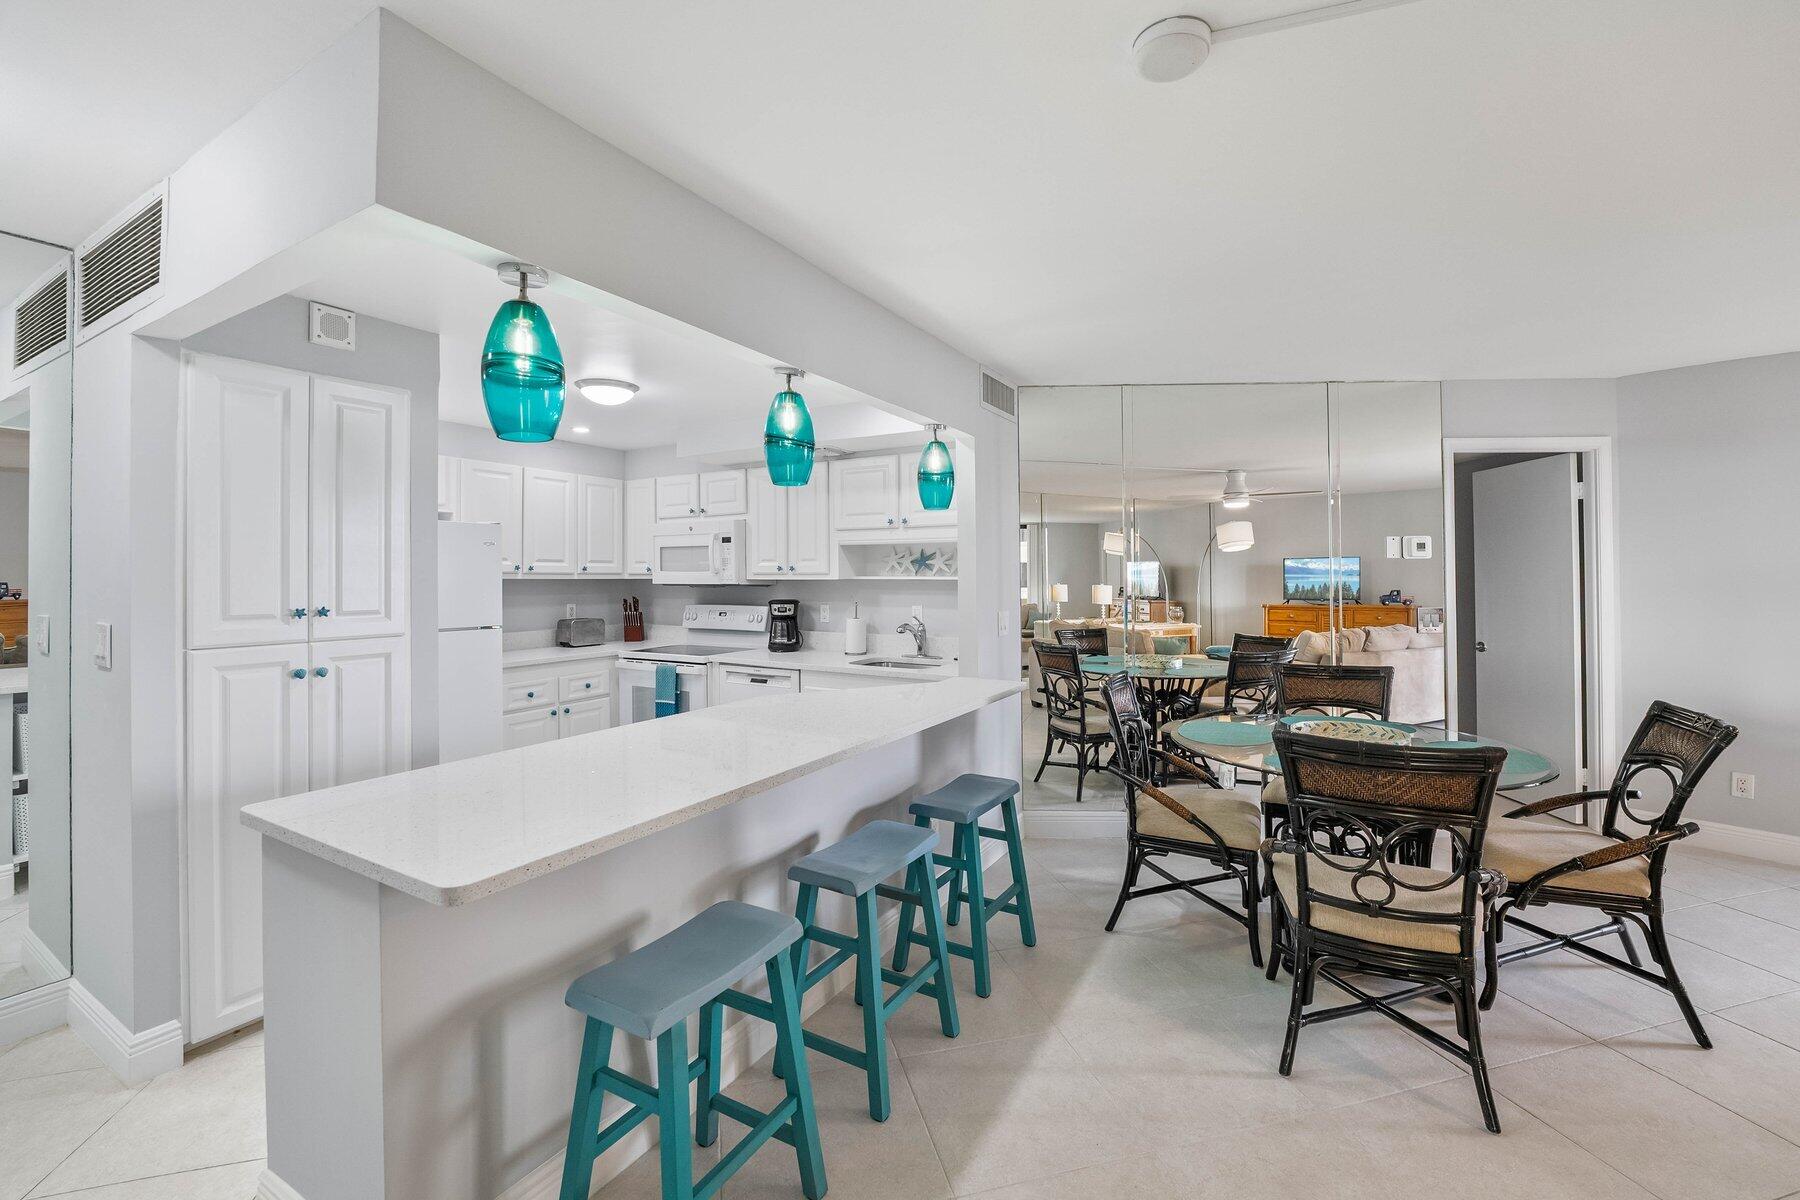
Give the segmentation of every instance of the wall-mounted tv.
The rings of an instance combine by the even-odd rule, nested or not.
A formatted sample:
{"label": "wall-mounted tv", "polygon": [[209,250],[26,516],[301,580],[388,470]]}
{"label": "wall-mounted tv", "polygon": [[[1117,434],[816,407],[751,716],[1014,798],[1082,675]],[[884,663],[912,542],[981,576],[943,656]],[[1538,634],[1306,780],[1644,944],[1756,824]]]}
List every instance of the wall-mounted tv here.
{"label": "wall-mounted tv", "polygon": [[[1332,597],[1332,559],[1328,556],[1283,558],[1283,595],[1286,602],[1327,601]],[[1346,556],[1337,559],[1340,594],[1344,603],[1360,603],[1360,556]]]}

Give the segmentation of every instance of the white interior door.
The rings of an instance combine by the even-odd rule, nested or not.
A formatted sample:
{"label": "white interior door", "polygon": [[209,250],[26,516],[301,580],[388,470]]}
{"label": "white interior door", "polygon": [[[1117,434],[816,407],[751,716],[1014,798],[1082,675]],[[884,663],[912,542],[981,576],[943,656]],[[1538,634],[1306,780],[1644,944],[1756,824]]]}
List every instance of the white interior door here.
{"label": "white interior door", "polygon": [[526,573],[543,574],[574,574],[577,549],[577,476],[572,473],[527,467],[523,477],[523,562]]}
{"label": "white interior door", "polygon": [[410,767],[410,695],[408,638],[395,637],[312,645],[309,676],[310,750],[309,788],[316,790],[404,771]]}
{"label": "white interior door", "polygon": [[1542,753],[1558,767],[1560,787],[1571,792],[1582,786],[1577,768],[1584,762],[1579,523],[1575,455],[1565,453],[1473,472],[1476,671],[1476,733]]}
{"label": "white interior door", "polygon": [[516,574],[522,559],[522,469],[516,465],[459,459],[458,519],[465,522],[496,523],[501,527],[500,569],[503,574]]}
{"label": "white interior door", "polygon": [[789,502],[786,494],[797,489],[776,487],[764,473],[759,473],[749,484],[749,511],[747,525],[748,554],[747,573],[750,577],[778,578],[787,576],[789,530]]}
{"label": "white interior door", "polygon": [[191,355],[183,363],[187,485],[187,644],[189,648],[278,643],[307,637],[308,587],[307,521],[309,377],[302,373],[211,356]]}
{"label": "white interior door", "polygon": [[308,646],[293,644],[191,652],[186,656],[188,698],[186,824],[188,902],[189,1040],[196,1043],[259,1018],[262,1004],[261,838],[238,820],[243,806],[308,789]]}
{"label": "white interior door", "polygon": [[578,540],[577,573],[620,575],[625,571],[623,501],[623,486],[619,480],[584,475],[578,478]]}
{"label": "white interior door", "polygon": [[833,576],[835,567],[829,494],[830,463],[815,462],[812,475],[805,487],[776,489],[788,493],[787,560],[789,574],[816,578]]}
{"label": "white interior door", "polygon": [[313,639],[396,636],[406,632],[409,516],[408,399],[407,392],[316,376],[312,382],[310,489],[310,620]]}

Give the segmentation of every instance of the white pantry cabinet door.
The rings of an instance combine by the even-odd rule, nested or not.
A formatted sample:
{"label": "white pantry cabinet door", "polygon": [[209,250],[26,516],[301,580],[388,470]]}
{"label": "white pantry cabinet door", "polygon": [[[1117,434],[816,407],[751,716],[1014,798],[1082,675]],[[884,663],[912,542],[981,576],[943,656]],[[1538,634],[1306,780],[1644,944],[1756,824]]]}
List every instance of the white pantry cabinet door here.
{"label": "white pantry cabinet door", "polygon": [[262,1004],[261,837],[239,821],[239,810],[249,804],[308,790],[310,676],[306,643],[188,652],[187,657],[187,780],[184,828],[186,848],[189,1042],[200,1042],[259,1018]]}
{"label": "white pantry cabinet door", "polygon": [[625,573],[624,526],[624,486],[619,480],[583,475],[578,478],[578,540],[576,567],[578,573],[594,575],[617,576]]}
{"label": "white pantry cabinet door", "polygon": [[312,639],[395,636],[406,633],[409,542],[408,392],[315,376],[312,382],[310,489],[310,627]]}
{"label": "white pantry cabinet door", "polygon": [[410,768],[410,666],[408,637],[396,637],[312,645],[309,677],[310,707],[310,756],[309,789],[316,790],[404,771]]}
{"label": "white pantry cabinet door", "polygon": [[545,704],[538,707],[507,713],[503,719],[504,746],[509,749],[537,744],[557,739],[560,735],[561,706]]}
{"label": "white pantry cabinet door", "polygon": [[655,512],[657,520],[683,520],[700,515],[699,476],[691,475],[664,476],[655,478]]}
{"label": "white pantry cabinet door", "polygon": [[811,478],[804,487],[776,489],[788,493],[787,575],[829,579],[836,576],[831,516],[829,476],[833,468],[831,464],[815,462]]}
{"label": "white pantry cabinet door", "polygon": [[501,528],[501,571],[508,575],[518,573],[522,558],[522,468],[515,465],[464,459],[459,461],[459,520],[467,522],[498,523]]}
{"label": "white pantry cabinet door", "polygon": [[603,698],[565,704],[561,706],[558,719],[558,737],[567,737],[609,729],[612,725],[611,699]]}
{"label": "white pantry cabinet door", "polygon": [[786,578],[789,555],[789,501],[786,494],[797,489],[776,487],[764,473],[759,473],[749,481],[749,509],[747,525],[749,552],[746,570],[749,578]]}
{"label": "white pantry cabinet door", "polygon": [[653,540],[656,523],[656,508],[654,494],[655,480],[648,478],[628,481],[624,486],[626,576],[647,578],[652,574]]}
{"label": "white pantry cabinet door", "polygon": [[743,468],[702,473],[698,477],[698,496],[701,515],[709,517],[742,516],[747,512],[746,472]]}
{"label": "white pantry cabinet door", "polygon": [[[954,489],[949,507],[943,510],[925,509],[920,500],[917,481],[919,460],[923,452],[922,448],[900,455],[901,471],[899,480],[900,502],[900,513],[903,525],[937,527],[957,525],[957,502]],[[955,444],[951,444],[953,464],[957,461]]]}
{"label": "white pantry cabinet door", "polygon": [[187,646],[193,648],[276,643],[307,638],[307,533],[309,377],[302,373],[212,356],[189,355],[184,359],[183,382],[187,485]]}
{"label": "white pantry cabinet door", "polygon": [[573,473],[526,467],[523,477],[523,566],[526,574],[574,574],[577,549],[577,476]]}
{"label": "white pantry cabinet door", "polygon": [[898,457],[891,455],[846,459],[835,462],[831,476],[831,508],[834,527],[841,530],[854,530],[898,528]]}
{"label": "white pantry cabinet door", "polygon": [[454,457],[439,455],[437,459],[437,492],[436,507],[439,513],[448,513],[450,520],[460,520],[458,513],[458,497],[460,481],[460,461]]}

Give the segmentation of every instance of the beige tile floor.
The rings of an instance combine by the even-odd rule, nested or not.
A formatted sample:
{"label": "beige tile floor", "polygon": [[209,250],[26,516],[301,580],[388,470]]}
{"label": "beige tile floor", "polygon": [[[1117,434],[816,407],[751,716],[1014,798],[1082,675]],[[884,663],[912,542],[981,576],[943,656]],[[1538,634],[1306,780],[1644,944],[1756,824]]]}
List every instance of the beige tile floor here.
{"label": "beige tile floor", "polygon": [[[1505,1134],[1485,1134],[1464,1068],[1375,1016],[1306,1029],[1292,1078],[1275,1073],[1287,992],[1250,969],[1239,929],[1197,904],[1160,897],[1134,901],[1116,934],[1102,932],[1123,849],[1117,841],[1033,841],[1028,847],[1041,943],[1029,950],[999,921],[994,996],[978,1001],[966,963],[956,963],[964,1033],[952,1043],[939,1036],[929,1002],[908,1007],[893,1023],[893,1117],[879,1125],[867,1119],[861,1076],[833,1060],[812,1056],[832,1200],[1230,1198],[1463,1194],[1529,1200],[1565,1197],[1678,1200],[1779,1200],[1800,1195],[1800,870],[1693,851],[1678,855],[1669,875],[1682,903],[1675,947],[1716,1044],[1710,1053],[1692,1045],[1672,1001],[1657,990],[1564,953],[1512,965],[1484,1026]],[[135,1089],[122,1087],[66,1029],[0,1050],[0,1200],[62,1196],[91,1200],[248,1200],[264,1153],[259,1033],[195,1055],[183,1068]],[[784,1147],[773,1143],[724,1190],[729,1200],[798,1197],[797,1175]],[[656,1196],[656,1163],[647,1157],[600,1194],[611,1200]],[[847,998],[814,1018],[819,1028],[844,1036],[858,1025]],[[766,1105],[778,1085],[757,1071],[731,1089],[749,1104]],[[1442,1027],[1448,1014],[1418,1005],[1421,1018]]]}

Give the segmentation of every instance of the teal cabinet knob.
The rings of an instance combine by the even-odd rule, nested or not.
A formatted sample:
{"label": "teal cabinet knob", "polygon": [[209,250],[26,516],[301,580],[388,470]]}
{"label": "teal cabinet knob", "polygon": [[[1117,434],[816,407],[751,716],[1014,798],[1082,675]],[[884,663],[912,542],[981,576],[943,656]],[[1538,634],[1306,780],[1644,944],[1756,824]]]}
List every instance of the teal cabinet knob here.
{"label": "teal cabinet knob", "polygon": [[526,695],[528,699],[535,698],[535,691],[527,691]]}
{"label": "teal cabinet knob", "polygon": [[313,672],[316,677],[323,678],[328,675],[328,668],[322,667],[317,667]]}
{"label": "teal cabinet knob", "polygon": [[319,606],[316,611],[316,615],[322,618],[330,616],[330,609],[324,606]]}
{"label": "teal cabinet knob", "polygon": [[290,673],[292,678],[297,680],[304,679],[307,673],[305,669],[293,669]]}
{"label": "teal cabinet knob", "polygon": [[297,607],[292,610],[293,619],[304,619],[306,616],[306,609],[303,607]]}
{"label": "teal cabinet knob", "polygon": [[584,689],[591,689],[593,685],[591,681],[584,683]]}

